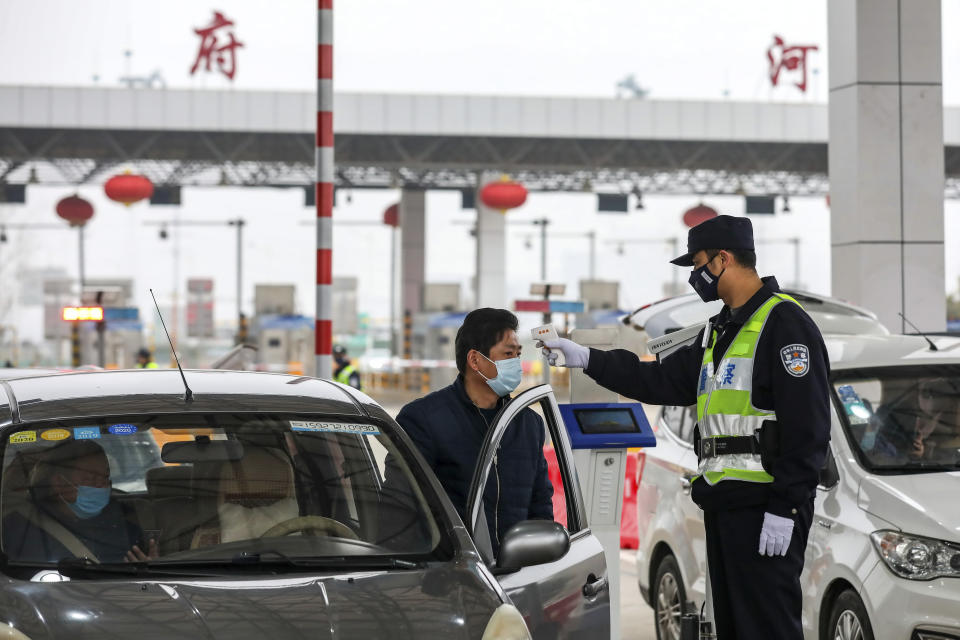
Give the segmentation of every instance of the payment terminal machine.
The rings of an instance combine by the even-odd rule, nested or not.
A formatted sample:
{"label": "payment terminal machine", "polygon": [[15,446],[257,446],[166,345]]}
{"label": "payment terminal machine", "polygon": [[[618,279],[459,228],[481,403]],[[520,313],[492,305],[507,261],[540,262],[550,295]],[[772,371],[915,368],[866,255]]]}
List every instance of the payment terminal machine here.
{"label": "payment terminal machine", "polygon": [[[607,576],[610,589],[611,638],[620,638],[620,532],[625,468],[628,448],[655,446],[656,440],[641,404],[633,402],[620,402],[617,394],[601,387],[579,369],[571,369],[570,404],[560,404],[560,411],[570,438],[591,529],[604,548],[607,566]],[[570,338],[579,344],[600,349],[615,348],[619,333],[614,329],[574,330]]]}

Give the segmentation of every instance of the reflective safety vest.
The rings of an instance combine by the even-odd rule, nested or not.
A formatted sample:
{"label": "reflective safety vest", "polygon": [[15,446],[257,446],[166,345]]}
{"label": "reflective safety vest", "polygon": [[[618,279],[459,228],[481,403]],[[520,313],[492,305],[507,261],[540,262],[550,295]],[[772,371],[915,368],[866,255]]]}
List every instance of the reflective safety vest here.
{"label": "reflective safety vest", "polygon": [[[349,386],[351,376],[358,372],[355,366],[351,364],[347,364],[335,377],[335,381]],[[362,384],[358,389],[362,390]]]}
{"label": "reflective safety vest", "polygon": [[157,369],[158,367],[157,363],[153,361],[149,361],[146,365],[141,364],[138,362],[135,367],[136,368]]}
{"label": "reflective safety vest", "polygon": [[[800,305],[791,297],[777,292],[762,304],[742,327],[728,348],[714,372],[713,349],[718,335],[716,329],[712,329],[709,343],[704,352],[699,378],[697,398],[697,413],[701,442],[706,438],[720,438],[732,436],[754,436],[766,420],[775,420],[775,412],[755,408],[751,400],[756,346],[767,319],[775,306],[785,301]],[[711,485],[729,479],[769,484],[775,478],[763,469],[760,454],[738,453],[702,458],[697,472]]]}

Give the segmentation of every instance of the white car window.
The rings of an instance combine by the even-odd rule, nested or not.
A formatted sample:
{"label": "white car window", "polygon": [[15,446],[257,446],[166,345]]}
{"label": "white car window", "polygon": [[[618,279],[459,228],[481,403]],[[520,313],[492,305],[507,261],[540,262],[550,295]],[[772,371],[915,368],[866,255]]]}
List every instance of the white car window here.
{"label": "white car window", "polygon": [[857,370],[848,375],[841,375],[834,385],[848,438],[863,463],[869,470],[912,472],[936,469],[950,470],[960,467],[960,366],[912,366]]}

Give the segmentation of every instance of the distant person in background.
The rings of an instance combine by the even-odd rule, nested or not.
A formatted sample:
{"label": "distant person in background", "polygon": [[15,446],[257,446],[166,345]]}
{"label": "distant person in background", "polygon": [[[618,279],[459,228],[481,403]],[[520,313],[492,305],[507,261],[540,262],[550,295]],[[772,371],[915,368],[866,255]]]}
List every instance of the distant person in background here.
{"label": "distant person in background", "polygon": [[153,359],[151,352],[146,348],[140,348],[137,353],[137,362],[134,368],[153,369],[159,368],[157,364]]}
{"label": "distant person in background", "polygon": [[355,366],[351,362],[348,356],[347,350],[341,345],[335,345],[333,348],[333,357],[337,367],[334,373],[334,381],[348,385],[362,391],[362,386],[359,373]]}

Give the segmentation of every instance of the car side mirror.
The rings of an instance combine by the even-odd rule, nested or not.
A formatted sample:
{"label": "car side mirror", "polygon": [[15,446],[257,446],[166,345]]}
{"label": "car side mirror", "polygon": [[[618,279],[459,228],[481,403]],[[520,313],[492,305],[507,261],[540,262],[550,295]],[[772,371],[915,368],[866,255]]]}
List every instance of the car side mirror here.
{"label": "car side mirror", "polygon": [[552,562],[561,558],[566,554],[570,546],[569,534],[563,526],[551,520],[526,520],[515,524],[507,530],[501,542],[496,567],[496,573],[504,573],[514,571],[524,567]]}

